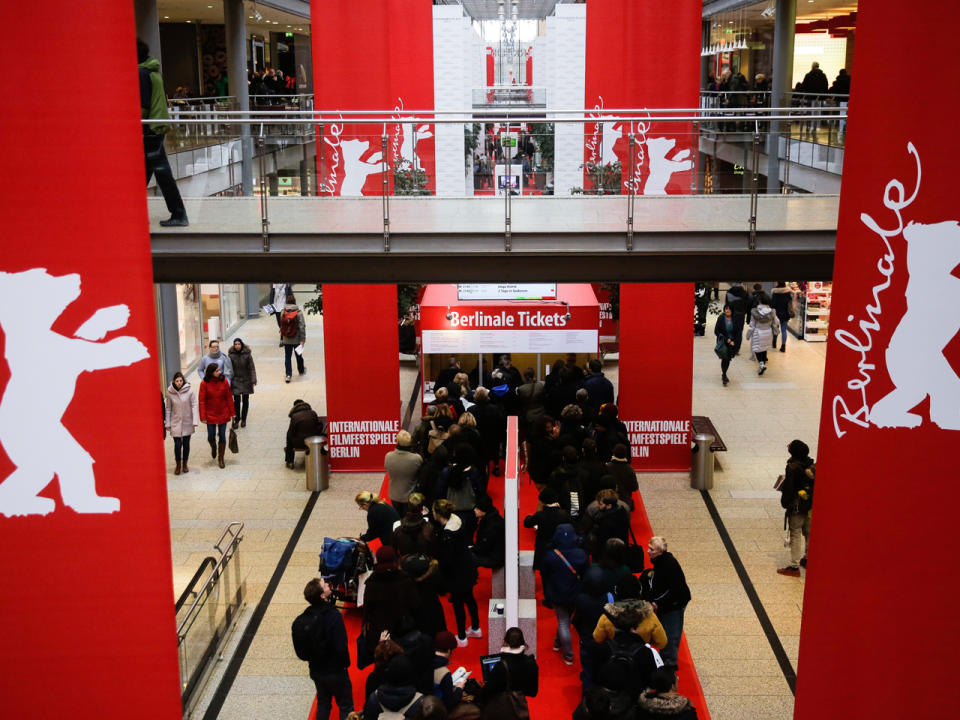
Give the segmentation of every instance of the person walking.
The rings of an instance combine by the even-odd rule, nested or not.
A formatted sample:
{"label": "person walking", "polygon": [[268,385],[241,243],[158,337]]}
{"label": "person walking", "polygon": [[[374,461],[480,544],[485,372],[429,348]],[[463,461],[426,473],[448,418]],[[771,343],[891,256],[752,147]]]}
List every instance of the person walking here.
{"label": "person walking", "polygon": [[545,606],[553,609],[556,615],[558,627],[553,646],[553,650],[561,652],[563,661],[568,665],[572,665],[574,660],[570,627],[576,599],[580,591],[581,579],[589,566],[589,560],[586,552],[579,547],[579,540],[573,526],[567,522],[557,526],[552,539],[552,551],[544,554],[541,571]]}
{"label": "person walking", "polygon": [[185,473],[189,472],[188,463],[190,448],[190,439],[200,421],[198,407],[198,401],[196,395],[182,373],[178,371],[174,375],[171,383],[166,390],[165,415],[164,425],[174,439],[174,454],[176,463],[174,474],[179,475],[181,471]]}
{"label": "person walking", "polygon": [[[286,301],[286,297],[293,293],[288,283],[275,283],[271,285],[270,300],[270,305],[274,310],[273,314],[275,318],[279,331],[281,327],[281,318],[283,306]],[[280,345],[282,348],[282,341]]]}
{"label": "person walking", "polygon": [[[454,512],[456,506],[448,500],[439,499],[433,503],[433,516],[439,531],[438,559],[441,573],[445,580],[457,626],[457,645],[465,648],[468,644],[468,638],[482,638],[478,608],[474,593],[474,588],[478,575],[469,546],[469,538],[463,528],[460,517]],[[470,616],[471,628],[467,629],[465,607]]]}
{"label": "person walking", "polygon": [[653,567],[644,571],[641,577],[644,599],[650,602],[662,625],[667,637],[667,645],[660,653],[665,665],[675,670],[677,666],[677,658],[683,627],[685,608],[692,598],[680,564],[668,550],[667,543],[663,537],[653,536],[648,543],[648,554]]}
{"label": "person walking", "polygon": [[[170,125],[160,123],[156,124],[142,125],[142,130],[147,184],[154,174],[168,210],[172,214],[169,219],[160,221],[160,225],[166,227],[183,227],[189,225],[186,211],[164,148],[164,136],[170,129]],[[138,37],[137,49],[141,119],[167,120],[169,116],[159,61],[149,55],[150,47]]]}
{"label": "person walking", "polygon": [[710,300],[709,293],[709,289],[704,282],[697,282],[695,285],[695,302],[696,318],[694,336],[704,336],[707,314]]}
{"label": "person walking", "polygon": [[735,356],[739,353],[742,340],[743,330],[747,314],[749,310],[750,299],[748,293],[740,281],[733,283],[726,293],[725,300],[726,305],[730,306],[734,323],[734,330],[731,336],[734,341],[733,354]]}
{"label": "person walking", "polygon": [[297,306],[294,295],[288,294],[281,314],[280,329],[281,340],[285,353],[285,382],[290,383],[292,375],[292,367],[291,358],[295,354],[299,376],[306,374],[306,368],[302,355],[306,337],[305,319],[302,310]]}
{"label": "person walking", "polygon": [[244,344],[241,339],[236,338],[228,354],[229,359],[233,369],[233,377],[231,383],[231,389],[233,394],[235,411],[232,426],[235,430],[238,425],[245,428],[249,407],[249,396],[254,393],[254,388],[257,383],[256,369],[250,348]]}
{"label": "person walking", "polygon": [[773,339],[780,329],[779,320],[770,305],[770,298],[766,293],[762,293],[758,299],[758,305],[750,311],[750,321],[746,335],[751,343],[751,348],[759,364],[758,375],[762,375],[766,372],[767,352],[773,345]]}
{"label": "person walking", "polygon": [[[812,508],[815,471],[815,463],[809,455],[809,447],[802,441],[797,439],[788,444],[789,459],[786,465],[785,473],[778,478],[778,484],[781,495],[781,504],[785,511],[784,526],[789,532],[789,541],[791,560],[789,565],[776,571],[780,574],[795,577],[800,577],[800,566],[806,567],[809,547],[810,517]],[[804,549],[801,555],[801,534],[804,540]]]}
{"label": "person walking", "polygon": [[215,364],[219,367],[221,372],[228,380],[232,382],[233,372],[233,367],[228,355],[220,352],[219,344],[218,340],[213,339],[209,341],[208,353],[201,357],[198,369],[198,373],[202,381],[204,379],[207,366],[211,364]]}
{"label": "person walking", "polygon": [[207,424],[208,439],[211,449],[211,456],[217,460],[220,469],[225,467],[224,457],[226,445],[226,425],[233,419],[234,407],[230,384],[221,372],[219,366],[215,364],[207,365],[199,396],[199,414],[201,421]]}
{"label": "person walking", "polygon": [[731,361],[735,354],[736,344],[736,325],[731,307],[728,303],[724,306],[722,315],[718,317],[714,330],[717,340],[715,351],[721,361],[722,382],[725,387],[729,381],[727,374]]}
{"label": "person walking", "polygon": [[[793,297],[792,290],[788,287],[784,281],[778,281],[772,292],[771,305],[776,315],[780,325],[781,339],[779,351],[785,352],[789,318],[793,312]],[[776,347],[776,338],[774,338],[774,347]]]}
{"label": "person walking", "polygon": [[310,678],[314,681],[317,698],[316,720],[329,720],[333,698],[337,703],[340,720],[345,720],[354,710],[352,687],[348,672],[350,661],[346,628],[340,612],[336,608],[331,588],[323,578],[316,578],[308,582],[304,590],[304,597],[310,606],[292,622],[293,643],[298,657],[309,663]]}

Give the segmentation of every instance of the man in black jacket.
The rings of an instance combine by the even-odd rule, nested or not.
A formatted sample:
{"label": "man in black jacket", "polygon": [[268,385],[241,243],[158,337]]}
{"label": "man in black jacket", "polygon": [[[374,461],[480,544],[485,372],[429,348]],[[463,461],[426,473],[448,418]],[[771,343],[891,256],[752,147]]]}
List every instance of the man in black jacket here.
{"label": "man in black jacket", "polygon": [[[800,566],[805,567],[809,542],[810,520],[815,472],[815,463],[809,456],[809,447],[802,441],[797,439],[788,444],[789,459],[786,466],[784,475],[780,476],[781,505],[785,510],[785,526],[789,529],[791,560],[789,565],[776,571],[780,574],[795,577],[800,577]],[[803,552],[801,557],[801,534],[804,540]]]}
{"label": "man in black jacket", "polygon": [[301,399],[296,399],[289,414],[290,422],[286,435],[285,458],[286,466],[292,469],[294,465],[295,451],[306,449],[305,442],[306,438],[324,434],[324,427],[318,416],[306,402]]}
{"label": "man in black jacket", "polygon": [[476,532],[476,540],[470,548],[478,567],[485,567],[493,569],[498,569],[504,567],[505,557],[505,522],[492,501],[487,495],[482,495],[477,501],[474,509],[474,513],[478,520]]}
{"label": "man in black jacket", "polygon": [[542,556],[547,551],[557,527],[561,524],[571,522],[569,513],[560,506],[559,497],[556,491],[549,487],[545,487],[539,494],[538,498],[544,509],[525,517],[523,523],[525,528],[536,528],[533,568],[539,569]]}
{"label": "man in black jacket", "polygon": [[335,699],[338,707],[340,720],[344,720],[354,709],[351,683],[347,669],[350,665],[346,631],[343,619],[334,604],[331,587],[321,578],[314,578],[304,588],[304,597],[310,605],[305,614],[313,615],[323,626],[317,636],[322,638],[309,661],[309,673],[316,686],[317,698],[317,720],[328,720],[332,705],[331,701]]}
{"label": "man in black jacket", "polygon": [[655,536],[650,539],[648,546],[648,554],[653,567],[645,571],[641,580],[643,587],[643,598],[652,604],[667,636],[668,644],[660,653],[665,665],[675,670],[677,666],[677,655],[683,628],[684,612],[691,596],[683,571],[675,557],[667,551],[667,544],[663,537]]}

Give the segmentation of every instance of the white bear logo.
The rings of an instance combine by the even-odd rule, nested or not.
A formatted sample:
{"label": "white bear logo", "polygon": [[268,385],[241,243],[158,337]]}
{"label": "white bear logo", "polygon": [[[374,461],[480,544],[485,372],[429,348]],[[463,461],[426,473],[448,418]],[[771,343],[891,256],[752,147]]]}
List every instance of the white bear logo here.
{"label": "white bear logo", "polygon": [[693,160],[689,159],[690,153],[688,149],[681,150],[668,159],[665,155],[673,149],[676,143],[676,139],[664,137],[654,137],[646,141],[650,164],[650,171],[643,190],[643,195],[666,195],[666,187],[674,173],[685,171],[693,168]]}
{"label": "white bear logo", "polygon": [[[120,510],[120,500],[96,495],[93,459],[62,424],[62,417],[73,398],[78,377],[82,372],[127,366],[149,357],[146,347],[133,336],[118,337],[106,342],[97,342],[109,332],[126,326],[130,312],[126,304],[99,309],[69,338],[50,329],[65,308],[80,296],[80,275],[51,276],[43,267],[17,273],[0,272],[0,324],[5,335],[5,355],[10,371],[10,377],[0,403],[0,443],[17,469],[0,482],[0,513],[8,517],[34,514],[45,515],[55,510],[55,501],[38,495],[57,476],[63,503],[80,513],[111,513]],[[30,309],[24,310],[16,299],[31,297]]]}
{"label": "white bear logo", "polygon": [[341,187],[340,197],[360,196],[363,187],[369,175],[380,172],[382,168],[381,163],[382,153],[378,152],[373,154],[368,160],[361,160],[362,156],[369,150],[371,142],[355,139],[343,141],[341,147],[344,163],[344,177]]}
{"label": "white bear logo", "polygon": [[905,293],[907,310],[891,337],[885,355],[887,372],[896,388],[871,407],[869,421],[879,427],[915,428],[921,424],[922,416],[909,411],[930,396],[930,420],[943,429],[960,430],[960,380],[942,352],[960,330],[960,315],[949,311],[949,298],[955,298],[960,290],[960,279],[950,274],[960,262],[960,227],[955,220],[933,224],[909,223],[902,232],[907,244],[907,268],[909,276]]}

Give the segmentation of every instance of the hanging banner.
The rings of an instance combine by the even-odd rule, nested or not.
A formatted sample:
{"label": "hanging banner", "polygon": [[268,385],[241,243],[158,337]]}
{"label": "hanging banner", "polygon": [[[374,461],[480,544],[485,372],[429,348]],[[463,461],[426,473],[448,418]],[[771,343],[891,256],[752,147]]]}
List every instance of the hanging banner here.
{"label": "hanging banner", "polygon": [[395,285],[351,285],[323,284],[322,289],[324,325],[324,343],[328,428],[331,470],[341,472],[382,472],[385,453],[396,447],[396,435],[400,428],[399,344],[396,320],[397,298]]}
{"label": "hanging banner", "polygon": [[[638,470],[651,472],[686,471],[690,466],[690,426],[692,411],[693,340],[692,323],[693,283],[651,284],[625,284],[620,284],[620,347],[618,400],[619,418],[626,425],[632,449],[632,464]],[[656,352],[650,351],[652,337],[656,343]]]}
{"label": "hanging banner", "polygon": [[[169,520],[163,452],[151,258],[145,196],[143,140],[139,115],[133,5],[129,3],[90,4],[54,1],[30,7],[30,20],[43,28],[44,50],[38,54],[30,34],[14,34],[0,49],[5,66],[17,65],[22,87],[0,110],[0,190],[4,198],[4,239],[0,263],[0,575],[0,714],[7,718],[181,717]],[[25,192],[23,183],[40,168],[63,169],[80,162],[83,180],[45,192]],[[51,103],[48,82],[76,62],[77,38],[98,37],[83,50],[83,70],[110,83],[57,82],[56,101]],[[66,108],[91,108],[82,128],[65,133]],[[2,14],[10,24],[21,11],[7,3]]]}
{"label": "hanging banner", "polygon": [[[960,441],[960,315],[951,300],[960,289],[960,211],[953,196],[957,140],[953,123],[931,119],[943,114],[942,87],[956,33],[946,18],[957,9],[954,2],[935,0],[908,12],[895,2],[861,3],[857,18],[857,40],[844,163],[811,532],[812,544],[804,594],[795,718],[805,720],[822,717],[826,707],[832,717],[945,717],[956,712],[955,668],[960,629],[954,602],[960,586],[954,571],[959,490],[954,452]],[[909,674],[923,680],[921,693],[904,684],[904,647],[882,631],[894,617],[917,617],[923,629],[909,640]],[[890,36],[923,39],[912,45],[910,64],[888,64]],[[865,559],[866,547],[882,547],[888,538],[893,557],[874,562]],[[890,102],[890,87],[911,87],[909,103]],[[850,558],[865,558],[863,566],[851,572]],[[937,72],[914,73],[916,67],[938,68]],[[897,588],[914,588],[913,597]],[[817,438],[800,438],[812,446]]]}
{"label": "hanging banner", "polygon": [[[425,2],[407,2],[403,0],[370,0],[366,2],[313,3],[312,26],[313,57],[324,72],[315,74],[315,108],[326,115],[322,130],[318,128],[318,171],[321,195],[334,196],[383,195],[383,163],[386,159],[387,188],[389,194],[416,194],[417,190],[435,191],[434,126],[414,116],[434,108],[432,4]],[[391,122],[373,125],[351,122],[351,116],[337,111],[367,111],[390,111]]]}
{"label": "hanging banner", "polygon": [[[600,120],[604,109],[695,108],[699,106],[699,84],[702,0],[677,0],[667,3],[632,0],[592,0],[587,5],[586,40],[585,106],[597,120],[586,124],[584,130],[584,187],[612,194],[634,194],[655,195],[689,193],[697,143],[691,124],[644,121],[624,123]],[[635,135],[631,158],[629,135]]]}

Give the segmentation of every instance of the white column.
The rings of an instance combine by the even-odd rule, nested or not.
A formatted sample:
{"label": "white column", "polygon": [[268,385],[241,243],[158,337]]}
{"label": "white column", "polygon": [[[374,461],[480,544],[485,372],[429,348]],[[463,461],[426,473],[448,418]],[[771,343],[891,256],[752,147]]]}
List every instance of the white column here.
{"label": "white column", "polygon": [[[551,110],[564,109],[583,109],[585,101],[585,37],[587,4],[570,5],[556,5],[555,15],[547,18],[548,53],[547,64],[547,114],[549,118]],[[555,196],[569,195],[571,187],[583,187],[583,172],[581,168],[583,161],[584,127],[582,123],[556,123],[555,128],[554,172]]]}
{"label": "white column", "polygon": [[[470,19],[464,16],[459,5],[433,7],[433,52],[434,108],[440,110],[467,111],[470,105],[465,105],[464,88],[470,81],[468,55],[471,45]],[[465,193],[465,174],[467,166],[464,149],[464,127],[460,124],[442,124],[434,126],[435,144],[436,191],[437,197],[463,197]]]}

